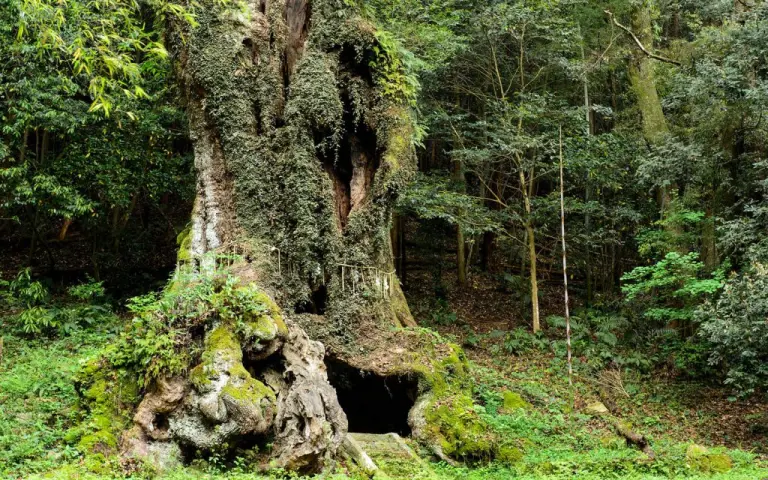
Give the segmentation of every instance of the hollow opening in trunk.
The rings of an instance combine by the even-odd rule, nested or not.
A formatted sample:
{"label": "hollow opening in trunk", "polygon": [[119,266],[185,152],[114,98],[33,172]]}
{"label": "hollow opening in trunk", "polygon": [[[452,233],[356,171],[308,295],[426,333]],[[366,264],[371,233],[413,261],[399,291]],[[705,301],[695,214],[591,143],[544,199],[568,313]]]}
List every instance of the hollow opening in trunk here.
{"label": "hollow opening in trunk", "polygon": [[313,137],[318,153],[318,157],[332,182],[335,211],[338,225],[343,232],[346,228],[350,214],[364,205],[368,199],[376,171],[380,162],[377,150],[377,135],[354,114],[355,106],[350,93],[345,91],[341,93],[344,106],[344,132],[335,148],[329,147],[326,143],[334,133],[327,129],[313,131]]}
{"label": "hollow opening in trunk", "polygon": [[411,431],[408,421],[408,414],[415,402],[418,392],[417,378],[406,375],[381,376],[372,372],[358,369],[336,359],[325,358],[329,381],[336,390],[339,402],[348,419],[350,432],[383,434],[393,432],[403,436],[410,435]]}
{"label": "hollow opening in trunk", "polygon": [[294,309],[297,314],[309,313],[324,316],[328,297],[327,287],[325,285],[321,285],[312,292],[308,300],[297,303]]}

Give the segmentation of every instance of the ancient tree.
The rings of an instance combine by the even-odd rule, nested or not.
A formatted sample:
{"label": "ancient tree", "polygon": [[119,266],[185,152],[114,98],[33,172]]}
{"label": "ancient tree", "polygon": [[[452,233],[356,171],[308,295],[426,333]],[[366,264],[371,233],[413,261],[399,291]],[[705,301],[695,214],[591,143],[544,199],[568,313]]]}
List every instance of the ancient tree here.
{"label": "ancient tree", "polygon": [[178,24],[167,36],[185,98],[197,172],[196,198],[190,229],[180,240],[179,269],[159,306],[148,313],[144,326],[124,342],[129,350],[150,332],[171,337],[173,353],[111,362],[144,370],[140,402],[119,442],[125,464],[140,460],[162,466],[188,451],[213,449],[248,441],[274,444],[268,457],[279,466],[308,472],[322,468],[335,454],[348,430],[347,418],[328,379],[326,363],[330,360],[371,375],[400,378],[411,400],[409,429],[441,456],[491,458],[502,450],[472,410],[471,385],[462,351],[430,334],[401,327],[415,326],[394,271],[389,232],[393,202],[415,169],[413,120],[409,108],[409,88],[396,54],[378,39],[375,27],[342,0],[250,0],[245,4],[208,2],[196,12],[196,26]]}

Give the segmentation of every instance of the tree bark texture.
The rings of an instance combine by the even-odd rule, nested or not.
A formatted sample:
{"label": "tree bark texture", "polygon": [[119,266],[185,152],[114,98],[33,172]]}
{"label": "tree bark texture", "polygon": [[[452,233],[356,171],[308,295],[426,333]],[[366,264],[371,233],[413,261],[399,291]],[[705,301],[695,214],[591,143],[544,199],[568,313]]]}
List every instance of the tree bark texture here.
{"label": "tree bark texture", "polygon": [[[270,310],[260,326],[249,327],[259,335],[243,335],[243,321],[212,320],[203,331],[189,332],[190,341],[201,349],[186,375],[157,379],[146,391],[122,443],[123,458],[156,458],[176,451],[168,445],[189,446],[203,450],[234,443],[245,436],[265,435],[275,439],[271,457],[279,466],[304,472],[317,471],[336,453],[347,432],[347,419],[326,376],[325,358],[334,357],[356,368],[381,375],[413,375],[419,378],[420,395],[427,395],[437,381],[467,368],[454,350],[418,332],[391,328],[415,326],[394,270],[390,226],[394,200],[415,170],[412,117],[406,102],[396,96],[377,69],[389,68],[390,54],[376,41],[376,29],[340,0],[250,0],[245,10],[232,4],[205,3],[197,15],[198,27],[179,26],[168,37],[185,97],[197,173],[196,196],[189,235],[181,241],[180,268],[198,277],[216,275],[223,265],[245,286],[254,286],[266,295]],[[471,408],[467,373],[421,403],[428,413],[449,400]],[[423,429],[423,440],[438,443],[444,434],[439,427]],[[445,454],[462,455],[460,439]],[[173,288],[186,288],[183,280],[174,280]],[[460,422],[480,421],[468,413]]]}
{"label": "tree bark texture", "polygon": [[[662,142],[669,133],[669,129],[656,86],[655,70],[655,61],[643,52],[637,49],[633,55],[629,70],[629,78],[636,97],[639,111],[641,116],[643,136],[650,145],[657,145]],[[642,44],[648,48],[652,48],[654,39],[652,25],[650,0],[644,0],[632,8],[631,25],[633,33]],[[662,219],[669,213],[672,196],[673,186],[666,186],[659,189],[658,196],[658,201]]]}

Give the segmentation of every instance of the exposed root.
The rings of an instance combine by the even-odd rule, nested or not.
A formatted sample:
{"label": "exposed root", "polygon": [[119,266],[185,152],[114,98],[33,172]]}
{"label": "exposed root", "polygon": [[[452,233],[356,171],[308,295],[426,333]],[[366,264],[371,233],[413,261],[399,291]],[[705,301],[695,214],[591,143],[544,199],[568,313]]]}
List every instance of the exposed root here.
{"label": "exposed root", "polygon": [[169,379],[159,379],[156,383],[153,390],[147,393],[137,409],[133,421],[150,439],[162,441],[170,439],[167,423],[157,421],[159,416],[173,411],[179,404],[187,392],[189,385],[187,381],[179,376]]}
{"label": "exposed root", "polygon": [[140,404],[134,417],[134,426],[122,436],[121,451],[125,464],[130,465],[137,460],[148,462],[162,469],[164,465],[177,465],[180,461],[180,445],[202,450],[211,450],[227,443],[232,444],[249,435],[272,434],[276,440],[273,456],[279,466],[293,470],[307,472],[319,471],[337,451],[347,433],[347,419],[338,402],[335,391],[328,381],[324,362],[325,350],[322,344],[311,340],[300,327],[290,324],[286,330],[282,323],[279,338],[269,334],[264,351],[278,351],[282,358],[275,367],[269,366],[259,373],[266,384],[253,377],[243,364],[243,346],[233,329],[225,324],[216,325],[206,336],[201,363],[190,371],[189,378],[177,377],[157,380]]}
{"label": "exposed root", "polygon": [[325,459],[332,457],[342,443],[347,432],[347,418],[340,406],[334,389],[328,382],[324,361],[325,349],[320,342],[312,341],[301,328],[291,324],[287,341],[283,349],[283,354],[286,364],[286,376],[290,378],[288,390],[280,395],[276,425],[277,433],[274,452],[280,466],[293,470],[306,471],[315,471],[322,467]]}

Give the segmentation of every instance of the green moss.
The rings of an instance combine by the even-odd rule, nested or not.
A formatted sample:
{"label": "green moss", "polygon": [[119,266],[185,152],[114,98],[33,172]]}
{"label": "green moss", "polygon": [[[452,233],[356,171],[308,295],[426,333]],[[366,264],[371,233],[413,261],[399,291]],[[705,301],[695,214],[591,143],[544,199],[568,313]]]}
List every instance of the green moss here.
{"label": "green moss", "polygon": [[242,288],[248,288],[249,303],[255,305],[259,308],[245,314],[240,325],[240,332],[246,340],[265,341],[269,341],[273,340],[279,336],[283,336],[287,334],[287,328],[282,317],[281,310],[274,301],[266,294],[258,290],[254,285]]}
{"label": "green moss", "polygon": [[212,330],[205,339],[205,350],[203,356],[204,364],[212,362],[217,359],[221,361],[242,361],[242,353],[241,346],[237,339],[231,330],[223,325],[219,325]]}
{"label": "green moss", "polygon": [[219,362],[242,366],[242,352],[240,344],[235,336],[229,328],[223,325],[219,325],[209,332],[205,341],[205,347],[202,357],[202,362],[198,365],[191,369],[189,376],[190,383],[199,391],[206,392],[212,383],[211,375],[217,375],[216,370],[216,364]]}
{"label": "green moss", "polygon": [[446,342],[437,334],[427,331],[421,331],[422,341],[420,352],[408,368],[420,375],[420,389],[424,392],[428,392],[429,400],[424,412],[426,423],[424,431],[428,441],[439,444],[444,454],[454,458],[473,461],[490,461],[496,458],[507,461],[514,456],[510,446],[503,442],[478,412],[480,408],[475,405],[473,398],[473,381],[471,376],[469,363],[462,349],[457,345]]}
{"label": "green moss", "polygon": [[93,383],[84,393],[84,397],[90,400],[101,402],[104,400],[108,384],[106,380],[102,378],[100,378]]}
{"label": "green moss", "polygon": [[505,413],[508,413],[518,409],[527,409],[532,406],[527,402],[517,393],[509,391],[505,391],[503,395],[503,404],[502,408]]}
{"label": "green moss", "polygon": [[504,445],[498,448],[498,452],[496,456],[496,460],[502,462],[511,464],[519,462],[523,457],[523,453],[521,449],[511,445]]}
{"label": "green moss", "polygon": [[[337,60],[333,54],[326,54],[311,48],[300,60],[291,84],[289,101],[286,107],[286,116],[288,121],[294,124],[313,128],[319,131],[329,130],[331,133],[328,139],[331,143],[326,147],[334,147],[338,145],[338,138],[343,127],[344,106],[341,100],[337,80],[332,67],[336,65]],[[305,121],[308,125],[302,125]]]}
{"label": "green moss", "polygon": [[200,364],[192,369],[190,372],[189,377],[190,382],[198,391],[202,392],[207,391],[210,386],[211,386],[212,382],[205,370],[204,364]]}
{"label": "green moss", "polygon": [[75,375],[75,383],[80,393],[80,407],[84,414],[81,422],[66,433],[66,440],[75,445],[79,451],[85,455],[87,464],[99,465],[104,463],[99,460],[117,453],[119,435],[130,422],[133,409],[138,402],[138,379],[134,376],[119,374],[101,357],[85,363]]}
{"label": "green moss", "polygon": [[225,364],[226,372],[230,377],[228,382],[221,391],[221,396],[225,395],[236,401],[262,405],[262,400],[267,399],[270,404],[276,404],[276,399],[274,391],[262,383],[252,377],[242,364],[242,353],[240,344],[231,329],[224,325],[220,325],[213,329],[206,338],[206,345],[202,363],[191,370],[189,380],[197,390],[203,392],[211,385],[212,381],[209,375],[218,375],[216,362],[221,362]]}
{"label": "green moss", "polygon": [[260,315],[254,320],[248,321],[244,323],[243,331],[246,337],[258,340],[265,340],[267,341],[272,340],[278,336],[278,327],[269,316],[264,315]]}
{"label": "green moss", "polygon": [[179,248],[177,255],[177,261],[181,263],[184,262],[189,261],[191,257],[191,226],[188,226],[178,235],[176,241]]}
{"label": "green moss", "polygon": [[79,450],[83,452],[112,452],[116,451],[117,445],[117,439],[114,433],[107,430],[97,430],[96,432],[83,436],[77,444]]}
{"label": "green moss", "polygon": [[394,170],[398,170],[406,166],[410,167],[410,159],[413,153],[413,135],[414,133],[412,120],[409,112],[407,108],[403,106],[391,106],[387,112],[387,117],[390,123],[387,133],[387,147],[383,157],[384,163]]}
{"label": "green moss", "polygon": [[222,395],[226,395],[235,400],[246,403],[250,403],[254,405],[261,405],[263,399],[267,399],[269,403],[274,405],[276,402],[276,397],[273,390],[259,381],[253,378],[245,371],[246,378],[240,380],[236,385],[232,380],[226,385],[222,391]]}
{"label": "green moss", "polygon": [[[454,390],[462,390],[469,387],[471,392],[471,382],[467,375],[469,366],[463,351],[458,345],[444,341],[437,333],[422,329],[419,333],[421,341],[418,347],[419,352],[414,354],[412,361],[405,364],[404,370],[417,372],[421,378],[420,381],[425,389],[432,391],[437,397]],[[448,351],[438,351],[438,347],[442,349]]]}
{"label": "green moss", "polygon": [[112,473],[112,469],[115,465],[111,465],[107,455],[101,453],[97,453],[86,457],[83,462],[85,469],[90,472],[102,475],[108,475]]}
{"label": "green moss", "polygon": [[281,310],[274,300],[270,296],[263,292],[257,291],[255,295],[255,300],[266,306],[269,312],[270,317],[277,327],[279,332],[283,334],[287,333],[287,328],[282,317]]}
{"label": "green moss", "polygon": [[473,460],[491,460],[497,455],[498,451],[493,434],[488,426],[478,415],[474,410],[474,403],[470,395],[459,393],[454,395],[437,399],[428,406],[425,413],[427,424],[427,429],[432,437],[438,441],[444,453],[449,456],[457,458]]}
{"label": "green moss", "polygon": [[687,448],[686,455],[686,465],[692,469],[704,473],[724,473],[732,469],[733,463],[729,455],[722,453],[715,453],[700,445],[692,444]]}

